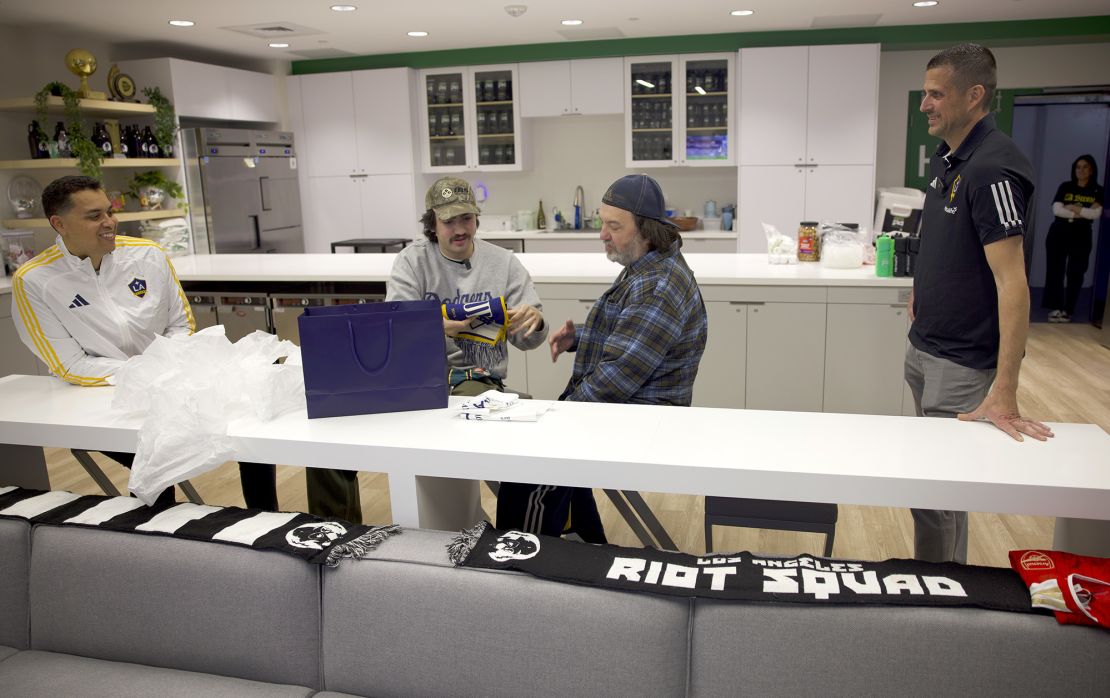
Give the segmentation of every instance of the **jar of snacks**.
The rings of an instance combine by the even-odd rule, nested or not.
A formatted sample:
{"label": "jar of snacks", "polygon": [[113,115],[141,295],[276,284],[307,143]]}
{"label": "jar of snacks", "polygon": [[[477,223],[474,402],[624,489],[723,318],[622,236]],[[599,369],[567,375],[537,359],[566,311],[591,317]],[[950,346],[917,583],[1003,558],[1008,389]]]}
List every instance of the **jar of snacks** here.
{"label": "jar of snacks", "polygon": [[30,230],[13,230],[2,232],[2,247],[3,261],[8,273],[13,273],[23,264],[35,256],[34,247],[34,233]]}
{"label": "jar of snacks", "polygon": [[805,221],[800,223],[797,241],[797,257],[799,261],[815,262],[820,260],[820,254],[817,222]]}

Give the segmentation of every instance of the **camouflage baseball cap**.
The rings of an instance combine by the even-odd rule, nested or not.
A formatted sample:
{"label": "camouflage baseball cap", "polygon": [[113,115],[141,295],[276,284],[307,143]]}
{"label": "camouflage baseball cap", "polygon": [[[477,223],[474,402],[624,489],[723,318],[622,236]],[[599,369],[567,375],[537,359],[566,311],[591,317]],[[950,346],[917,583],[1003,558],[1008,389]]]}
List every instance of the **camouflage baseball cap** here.
{"label": "camouflage baseball cap", "polygon": [[434,210],[438,219],[444,221],[466,213],[480,214],[480,209],[476,206],[474,193],[468,182],[462,179],[450,177],[443,177],[434,182],[425,194],[425,207]]}

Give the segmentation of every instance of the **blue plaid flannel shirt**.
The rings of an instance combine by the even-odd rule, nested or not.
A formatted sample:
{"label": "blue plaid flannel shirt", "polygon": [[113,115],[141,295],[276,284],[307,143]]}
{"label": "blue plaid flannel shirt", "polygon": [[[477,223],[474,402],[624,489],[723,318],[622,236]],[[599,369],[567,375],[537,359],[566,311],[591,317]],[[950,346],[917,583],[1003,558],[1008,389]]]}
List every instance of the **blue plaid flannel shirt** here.
{"label": "blue plaid flannel shirt", "polygon": [[576,328],[575,360],[571,380],[559,399],[572,401],[690,405],[694,380],[706,344],[708,319],[699,288],[679,249],[677,241],[668,251],[652,250],[627,267],[591,309],[584,327]]}

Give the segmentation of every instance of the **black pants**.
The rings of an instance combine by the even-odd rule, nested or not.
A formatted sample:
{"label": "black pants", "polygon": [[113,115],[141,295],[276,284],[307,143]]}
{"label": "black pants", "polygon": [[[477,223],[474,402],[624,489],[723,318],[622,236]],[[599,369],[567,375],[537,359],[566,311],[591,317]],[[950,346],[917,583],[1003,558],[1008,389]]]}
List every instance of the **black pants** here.
{"label": "black pants", "polygon": [[551,536],[559,536],[566,532],[575,532],[585,541],[591,543],[606,543],[607,541],[591,489],[506,482],[502,481],[497,498],[496,527],[503,530],[511,529]]}
{"label": "black pants", "polygon": [[1092,227],[1089,222],[1070,222],[1058,218],[1051,226],[1046,239],[1046,270],[1044,294],[1042,306],[1051,310],[1062,310],[1071,315],[1074,311],[1088,265],[1092,246]]}
{"label": "black pants", "polygon": [[[242,489],[247,508],[262,509],[268,511],[277,511],[278,505],[276,487],[276,465],[242,462],[239,466]],[[136,455],[132,453],[100,451],[102,454],[130,469]],[[171,504],[175,501],[174,488],[171,486],[162,492],[155,501],[155,506]]]}

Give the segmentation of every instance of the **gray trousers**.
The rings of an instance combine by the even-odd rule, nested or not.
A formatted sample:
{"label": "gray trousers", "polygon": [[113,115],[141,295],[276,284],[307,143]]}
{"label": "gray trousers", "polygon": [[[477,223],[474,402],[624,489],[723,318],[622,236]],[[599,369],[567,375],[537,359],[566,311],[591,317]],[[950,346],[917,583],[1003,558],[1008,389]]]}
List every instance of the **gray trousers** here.
{"label": "gray trousers", "polygon": [[[986,396],[995,377],[995,370],[972,369],[928,354],[909,344],[905,358],[905,378],[912,392],[917,416],[952,418],[975,409]],[[966,564],[968,540],[967,513],[958,511],[911,509],[914,522],[914,558],[934,562],[952,561]]]}

